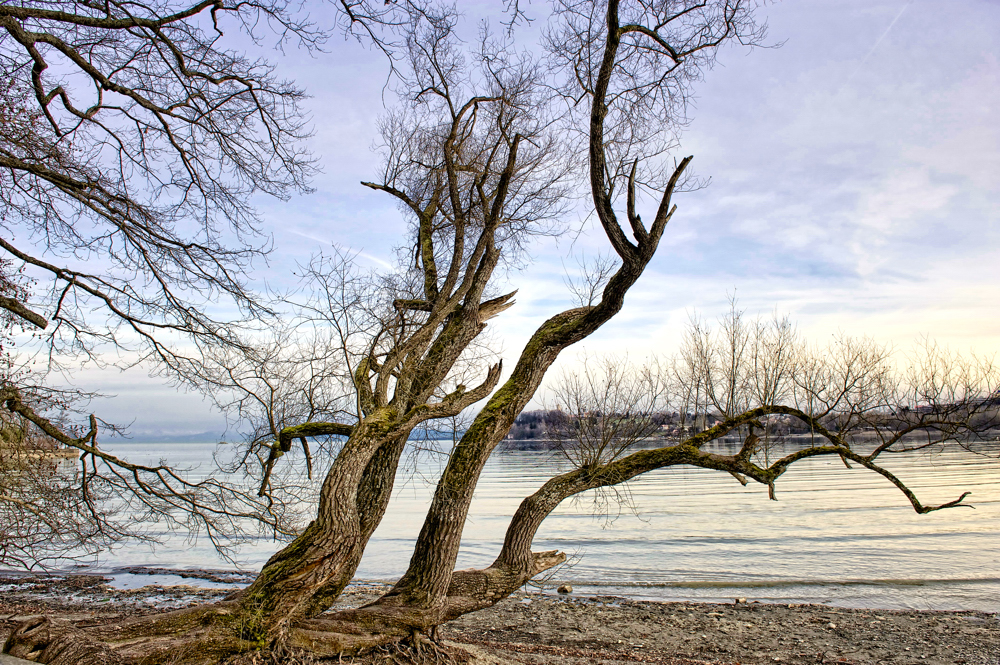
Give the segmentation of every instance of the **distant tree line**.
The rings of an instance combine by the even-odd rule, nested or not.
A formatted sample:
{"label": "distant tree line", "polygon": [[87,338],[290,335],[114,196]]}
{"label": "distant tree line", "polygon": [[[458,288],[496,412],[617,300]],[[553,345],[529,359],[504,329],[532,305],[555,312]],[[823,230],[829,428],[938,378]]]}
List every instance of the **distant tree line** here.
{"label": "distant tree line", "polygon": [[[507,438],[510,441],[553,440],[559,438],[559,433],[566,428],[567,424],[579,417],[557,409],[541,409],[523,412],[516,420]],[[653,426],[647,438],[677,438],[713,427],[723,419],[717,413],[674,412],[659,412],[646,416],[641,416],[649,425]],[[789,416],[775,416],[769,422],[769,431],[776,436],[799,435],[811,433],[809,427]],[[592,418],[626,419],[640,417],[627,414],[610,413],[606,415],[599,411],[595,411],[588,414]]]}
{"label": "distant tree line", "polygon": [[[507,437],[507,449],[523,448],[515,443],[525,441],[548,442],[553,449],[564,447],[568,431],[581,428],[586,420],[590,426],[600,422],[617,421],[629,421],[633,426],[645,430],[630,444],[639,444],[647,440],[679,440],[714,427],[726,418],[717,413],[665,411],[648,414],[604,413],[599,410],[589,411],[582,416],[558,408],[527,411],[519,415]],[[766,434],[775,439],[814,434],[814,430],[795,417],[777,414],[767,419],[765,428]],[[898,412],[886,414],[886,425],[891,420],[899,424],[928,415],[943,415],[949,406],[902,407]],[[981,409],[971,420],[980,429],[1000,420],[1000,392],[979,402]],[[835,429],[841,426],[842,415],[831,415],[821,421],[825,427]],[[957,405],[953,408],[967,408],[967,405]]]}

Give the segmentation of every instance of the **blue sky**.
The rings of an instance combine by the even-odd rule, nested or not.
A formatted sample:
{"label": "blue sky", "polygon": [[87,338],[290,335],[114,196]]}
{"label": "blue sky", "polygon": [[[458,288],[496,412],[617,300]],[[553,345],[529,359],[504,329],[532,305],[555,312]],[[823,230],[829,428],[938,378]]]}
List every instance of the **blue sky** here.
{"label": "blue sky", "polygon": [[[954,0],[946,4],[924,0],[788,0],[763,7],[775,49],[728,48],[698,87],[679,155],[694,154],[697,174],[712,178],[709,187],[676,198],[679,209],[648,272],[630,294],[623,313],[581,346],[589,352],[624,352],[637,359],[649,353],[672,353],[692,312],[711,319],[722,313],[732,292],[749,312],[789,314],[805,335],[819,342],[838,332],[868,336],[904,349],[925,334],[953,348],[988,353],[1000,351],[1000,9],[1000,2]],[[354,42],[335,39],[326,54],[313,57],[295,50],[275,58],[283,75],[297,80],[312,96],[308,103],[316,129],[311,145],[324,171],[313,183],[315,193],[283,203],[260,201],[266,232],[273,235],[275,252],[257,276],[279,285],[287,283],[294,265],[333,243],[353,249],[374,268],[389,262],[404,223],[391,200],[357,184],[376,175],[375,121],[382,108],[386,66],[379,56]],[[512,361],[537,324],[572,302],[564,283],[564,266],[574,266],[574,256],[602,251],[602,238],[593,230],[573,242],[567,237],[536,243],[531,266],[510,278],[519,304],[492,323],[506,359]],[[94,407],[109,420],[130,422],[138,432],[221,430],[221,420],[197,396],[178,393],[135,370],[124,374],[90,371],[79,374],[79,383],[119,395]],[[463,4],[470,21],[491,11],[488,3]],[[538,2],[529,9],[542,16],[546,5]],[[561,362],[573,362],[574,350]]]}

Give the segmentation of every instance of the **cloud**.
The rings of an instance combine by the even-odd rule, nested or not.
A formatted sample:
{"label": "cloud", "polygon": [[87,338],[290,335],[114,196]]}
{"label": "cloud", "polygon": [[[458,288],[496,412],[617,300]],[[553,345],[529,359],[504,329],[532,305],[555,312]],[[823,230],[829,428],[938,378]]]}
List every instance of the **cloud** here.
{"label": "cloud", "polygon": [[[673,350],[692,311],[712,319],[727,308],[727,293],[735,292],[749,312],[787,312],[805,333],[819,340],[839,331],[906,346],[922,332],[960,348],[1000,351],[1000,80],[1000,4],[983,0],[957,0],[948,4],[894,0],[839,0],[835,2],[774,3],[765,7],[772,39],[786,43],[779,49],[729,49],[697,87],[691,127],[683,138],[682,153],[695,155],[694,169],[713,180],[708,188],[675,197],[679,208],[667,230],[659,254],[628,297],[623,312],[585,343],[589,350],[629,350],[632,355]],[[293,53],[279,64],[284,75],[294,75],[308,91],[317,133],[311,145],[324,168],[313,195],[261,205],[264,228],[275,236],[275,253],[264,273],[270,281],[293,280],[292,267],[328,243],[363,248],[362,257],[385,269],[407,225],[391,198],[361,187],[358,181],[376,177],[379,158],[370,148],[376,138],[376,119],[384,99],[385,62],[352,42],[330,43],[331,54],[313,60]],[[573,255],[606,252],[606,241],[594,230],[572,244],[569,239],[532,241],[533,265],[510,276],[509,289],[518,288],[517,305],[489,323],[512,362],[535,327],[572,302],[564,284],[564,266],[574,268]]]}

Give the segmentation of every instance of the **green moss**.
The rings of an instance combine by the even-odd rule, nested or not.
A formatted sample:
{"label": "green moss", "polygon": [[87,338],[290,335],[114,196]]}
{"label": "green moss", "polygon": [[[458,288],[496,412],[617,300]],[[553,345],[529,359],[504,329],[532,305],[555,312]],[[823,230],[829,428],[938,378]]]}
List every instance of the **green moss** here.
{"label": "green moss", "polygon": [[0,442],[5,442],[13,444],[21,443],[24,439],[26,434],[24,429],[15,425],[12,423],[0,423]]}
{"label": "green moss", "polygon": [[227,632],[243,641],[247,650],[261,650],[267,648],[270,643],[267,627],[267,614],[264,603],[243,603],[239,611],[229,614],[216,614],[211,618],[216,628]]}

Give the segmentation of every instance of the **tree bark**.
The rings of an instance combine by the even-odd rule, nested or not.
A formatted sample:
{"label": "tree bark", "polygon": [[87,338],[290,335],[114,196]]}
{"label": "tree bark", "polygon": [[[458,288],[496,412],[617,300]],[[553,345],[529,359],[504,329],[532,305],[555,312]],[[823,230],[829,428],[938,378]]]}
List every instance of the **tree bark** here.
{"label": "tree bark", "polygon": [[[359,516],[359,534],[362,550],[366,547],[370,538],[382,520],[391,497],[399,461],[406,444],[408,436],[402,436],[380,446],[368,464],[357,492],[357,501]],[[342,576],[338,576],[314,592],[305,609],[305,617],[315,617],[328,609],[342,592],[346,584]],[[357,567],[356,563],[351,573],[352,578]]]}
{"label": "tree bark", "polygon": [[245,619],[247,635],[256,638],[284,642],[293,623],[320,613],[327,608],[353,577],[372,532],[383,514],[389,498],[398,458],[408,434],[390,430],[394,413],[393,409],[380,409],[357,425],[328,472],[321,489],[317,516],[297,539],[269,559],[256,580],[239,596],[240,611]]}
{"label": "tree bark", "polygon": [[[622,257],[623,264],[611,278],[598,305],[568,310],[549,319],[535,333],[524,348],[512,375],[501,389],[497,391],[477,417],[452,454],[437,487],[433,501],[418,539],[408,570],[385,599],[385,603],[413,605],[428,608],[442,604],[450,584],[465,522],[478,479],[490,454],[508,433],[516,418],[536,392],[549,368],[562,350],[592,334],[621,310],[626,293],[641,275],[655,251],[660,235],[656,233],[643,237],[636,250],[626,250]],[[666,199],[689,162],[687,157],[675,170]]]}

